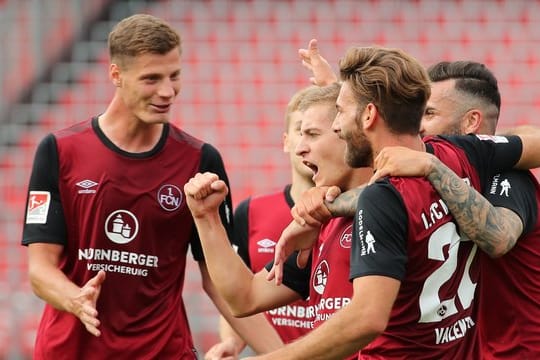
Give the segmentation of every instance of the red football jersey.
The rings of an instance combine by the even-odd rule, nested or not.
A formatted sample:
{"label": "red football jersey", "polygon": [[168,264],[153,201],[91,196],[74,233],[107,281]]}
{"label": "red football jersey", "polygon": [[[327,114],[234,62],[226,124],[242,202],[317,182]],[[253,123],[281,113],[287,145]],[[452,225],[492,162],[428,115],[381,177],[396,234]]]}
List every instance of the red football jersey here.
{"label": "red football jersey", "polygon": [[[479,265],[476,246],[470,240],[461,238],[449,210],[438,194],[425,178],[411,178],[389,177],[366,188],[360,197],[353,232],[353,242],[351,262],[351,278],[373,275],[380,275],[398,279],[401,283],[386,330],[361,351],[360,359],[474,359],[478,358],[477,307],[476,287],[479,279]],[[481,189],[492,170],[501,167],[512,167],[521,151],[520,141],[510,141],[505,138],[487,139],[468,137],[455,140],[459,146],[443,140],[432,139],[427,147],[458,175],[477,189]],[[497,159],[493,163],[485,159]]]}
{"label": "red football jersey", "polygon": [[481,275],[480,288],[479,327],[483,359],[540,359],[540,213],[537,208],[540,201],[540,187],[534,176],[528,172],[511,171],[495,175],[484,193],[493,205],[500,206],[513,210],[521,217],[524,227],[523,235],[519,239],[512,250],[500,258],[492,259],[487,254],[481,253]]}
{"label": "red football jersey", "polygon": [[[349,304],[353,293],[352,283],[348,280],[348,276],[350,268],[350,251],[352,244],[352,234],[353,218],[336,218],[331,220],[322,227],[318,239],[317,246],[313,248],[312,255],[312,266],[310,284],[309,306],[313,309],[314,314],[313,327],[316,328],[331,317],[334,313]],[[351,355],[348,359],[356,359],[358,355]]]}
{"label": "red football jersey", "polygon": [[318,240],[317,245],[313,250],[309,305],[315,309],[315,317],[313,321],[314,328],[318,326],[338,310],[345,306],[349,303],[353,293],[352,283],[348,279],[350,267],[350,251],[352,243],[352,218],[336,218],[331,220],[322,227]]}
{"label": "red football jersey", "polygon": [[[23,243],[50,242],[65,245],[59,268],[76,284],[83,285],[101,269],[107,272],[97,304],[99,314],[101,337],[93,337],[75,316],[46,305],[36,339],[35,358],[66,359],[117,358],[170,358],[195,359],[196,355],[182,298],[187,252],[190,245],[196,258],[202,259],[201,249],[190,212],[185,201],[183,186],[198,171],[214,171],[227,180],[219,153],[213,148],[171,125],[165,125],[161,140],[154,149],[146,153],[132,154],[123,151],[107,140],[94,119],[55,133],[44,140],[38,149],[29,188],[29,197]],[[35,203],[46,199],[46,206]],[[42,193],[49,194],[49,200],[44,198]]]}
{"label": "red football jersey", "polygon": [[[274,260],[274,248],[284,228],[293,220],[290,213],[293,202],[289,192],[291,186],[287,186],[283,191],[252,197],[240,203],[235,211],[235,234],[234,241],[237,245],[239,254],[255,273],[261,270],[265,265]],[[312,327],[310,314],[307,310],[307,301],[299,300],[290,304],[265,312],[266,317],[276,330],[284,342],[289,342],[307,333]]]}

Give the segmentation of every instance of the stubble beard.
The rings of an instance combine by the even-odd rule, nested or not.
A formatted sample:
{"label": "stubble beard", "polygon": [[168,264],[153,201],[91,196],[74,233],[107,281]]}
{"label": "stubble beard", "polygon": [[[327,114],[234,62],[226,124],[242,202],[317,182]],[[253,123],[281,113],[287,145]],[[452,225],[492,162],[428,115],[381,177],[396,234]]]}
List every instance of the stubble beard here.
{"label": "stubble beard", "polygon": [[364,134],[359,134],[355,136],[352,134],[347,137],[346,142],[347,146],[346,153],[346,161],[349,166],[353,168],[360,168],[372,166],[371,165],[373,158],[373,153],[370,141],[366,138]]}

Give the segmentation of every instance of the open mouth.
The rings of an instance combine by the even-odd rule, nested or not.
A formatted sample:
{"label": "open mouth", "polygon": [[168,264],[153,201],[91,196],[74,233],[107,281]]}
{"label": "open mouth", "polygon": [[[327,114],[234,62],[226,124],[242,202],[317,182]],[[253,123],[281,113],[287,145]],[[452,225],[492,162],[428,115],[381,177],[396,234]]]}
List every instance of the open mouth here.
{"label": "open mouth", "polygon": [[308,161],[304,160],[301,162],[306,166],[311,169],[314,175],[315,176],[318,172],[318,166]]}

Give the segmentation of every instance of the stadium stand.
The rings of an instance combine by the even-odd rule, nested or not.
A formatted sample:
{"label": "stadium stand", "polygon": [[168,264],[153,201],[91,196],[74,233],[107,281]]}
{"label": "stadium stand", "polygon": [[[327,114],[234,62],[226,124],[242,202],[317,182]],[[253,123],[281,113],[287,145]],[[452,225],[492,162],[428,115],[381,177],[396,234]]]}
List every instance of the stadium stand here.
{"label": "stadium stand", "polygon": [[[1,0],[0,5],[0,39],[5,49],[0,55],[0,206],[0,359],[31,359],[32,344],[43,303],[31,293],[26,276],[26,253],[19,244],[28,176],[36,144],[47,132],[81,120],[81,116],[103,112],[112,90],[106,76],[107,51],[105,41],[112,24],[134,12],[146,12],[165,18],[176,26],[183,35],[184,53],[183,88],[174,113],[175,121],[190,132],[214,144],[222,150],[231,180],[233,200],[237,201],[250,194],[274,190],[288,179],[287,160],[281,152],[284,107],[289,97],[300,87],[308,84],[308,74],[299,64],[296,52],[312,38],[319,39],[321,50],[334,66],[349,45],[374,44],[403,48],[427,65],[442,60],[469,59],[486,63],[499,79],[503,101],[500,127],[509,127],[521,124],[540,125],[535,115],[540,106],[540,1],[515,0],[481,1],[412,0],[408,1],[356,0],[273,0],[97,1],[31,1]],[[198,277],[186,278],[186,301],[197,346],[202,353],[217,339],[215,312],[197,286]]]}

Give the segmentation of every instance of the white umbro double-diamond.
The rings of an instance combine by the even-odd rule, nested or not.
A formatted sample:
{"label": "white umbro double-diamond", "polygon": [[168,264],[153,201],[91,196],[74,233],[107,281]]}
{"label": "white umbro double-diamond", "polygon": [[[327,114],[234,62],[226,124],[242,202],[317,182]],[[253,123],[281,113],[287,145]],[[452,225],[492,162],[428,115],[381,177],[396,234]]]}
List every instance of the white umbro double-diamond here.
{"label": "white umbro double-diamond", "polygon": [[95,186],[99,185],[98,183],[91,180],[85,179],[75,184],[82,189],[77,190],[79,194],[95,194],[96,190],[91,188],[97,187]]}
{"label": "white umbro double-diamond", "polygon": [[257,241],[258,249],[258,253],[273,253],[274,251],[274,247],[276,244],[276,242],[270,239],[267,238]]}
{"label": "white umbro double-diamond", "polygon": [[88,189],[97,185],[99,184],[95,182],[87,179],[84,180],[77,183],[76,184],[76,185],[85,189]]}

